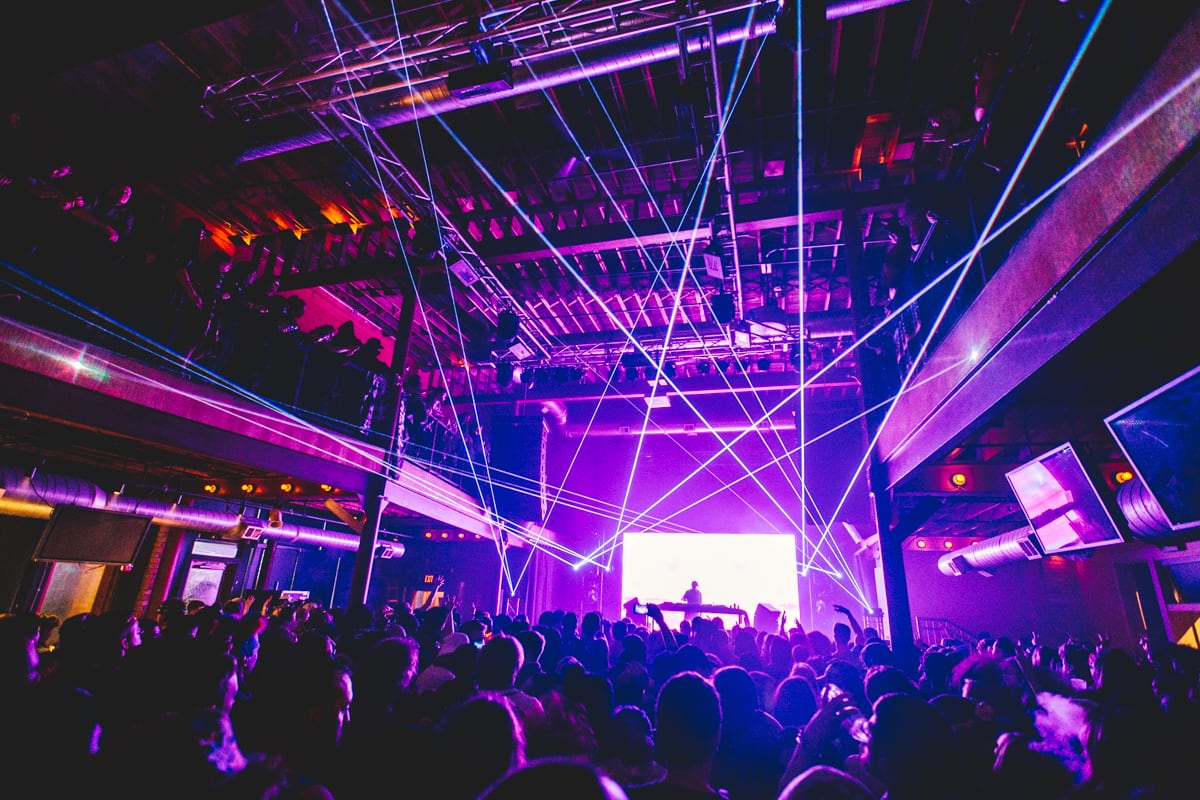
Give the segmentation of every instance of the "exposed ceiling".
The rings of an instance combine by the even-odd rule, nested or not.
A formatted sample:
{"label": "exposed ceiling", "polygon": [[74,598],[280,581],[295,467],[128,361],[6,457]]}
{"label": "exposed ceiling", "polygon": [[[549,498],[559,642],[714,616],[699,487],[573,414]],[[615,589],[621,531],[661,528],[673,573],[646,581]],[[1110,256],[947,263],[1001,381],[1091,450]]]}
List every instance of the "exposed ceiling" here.
{"label": "exposed ceiling", "polygon": [[[166,199],[177,216],[198,215],[235,258],[259,262],[290,290],[323,289],[389,337],[403,332],[404,303],[415,303],[416,324],[404,367],[463,381],[468,362],[479,387],[504,395],[493,376],[496,363],[577,369],[589,380],[604,381],[624,354],[672,361],[681,378],[696,377],[699,363],[739,357],[763,372],[815,371],[882,313],[880,280],[892,226],[958,210],[1012,166],[1097,6],[1099,0],[892,0],[803,4],[800,115],[792,8],[760,2],[632,2],[426,3],[225,0],[173,17],[152,2],[132,2],[117,37],[99,37],[95,14],[41,9],[56,55],[48,63],[38,25],[4,52],[4,96],[33,134],[30,146],[41,159],[69,157],[84,177],[133,183],[141,195]],[[1035,166],[1054,171],[1085,147],[1083,123],[1111,112],[1170,28],[1119,2],[1103,45],[1123,58],[1095,59],[1044,138],[1053,143]],[[1061,440],[1071,380],[1039,383],[1023,399],[1046,398],[1046,409],[1022,401],[938,459],[944,463],[1017,460],[1044,436]],[[1011,527],[1021,518],[1000,484],[934,512],[928,524],[942,531],[981,536]],[[89,463],[133,458],[165,476],[181,471],[180,454],[97,441],[86,431],[58,444],[66,458]],[[5,447],[25,454],[50,447],[18,411],[5,416]],[[517,314],[519,343],[496,340],[501,312]],[[237,464],[193,462],[192,471],[238,477]],[[1096,351],[1085,347],[1071,369],[1088,369]],[[831,381],[827,396],[841,401],[847,385]],[[931,511],[922,491],[913,492],[922,514]],[[852,373],[858,359],[851,353],[840,365]]]}

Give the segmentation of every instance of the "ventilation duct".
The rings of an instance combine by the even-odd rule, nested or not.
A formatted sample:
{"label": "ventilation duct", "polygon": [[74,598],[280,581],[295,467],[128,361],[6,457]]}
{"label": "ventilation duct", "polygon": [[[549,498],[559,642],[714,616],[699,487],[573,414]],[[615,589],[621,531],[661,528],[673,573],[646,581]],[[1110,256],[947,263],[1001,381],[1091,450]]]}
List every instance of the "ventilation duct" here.
{"label": "ventilation duct", "polygon": [[956,552],[943,554],[938,561],[938,568],[944,575],[957,576],[972,571],[989,572],[1005,564],[1043,558],[1040,551],[1032,538],[1032,528],[1025,526],[976,543]]}
{"label": "ventilation duct", "polygon": [[[1117,502],[1133,534],[1138,538],[1148,543],[1159,546],[1180,544],[1188,541],[1183,532],[1174,531],[1162,507],[1141,480],[1136,476],[1119,486],[1117,493]],[[1191,531],[1193,539],[1200,538],[1200,528],[1196,528]]]}
{"label": "ventilation duct", "polygon": [[541,406],[541,411],[544,417],[555,430],[562,430],[566,426],[568,418],[568,410],[566,404],[561,400],[555,399],[551,399],[543,402]]}
{"label": "ventilation duct", "polygon": [[327,547],[344,550],[356,550],[360,541],[357,534],[286,524],[271,528],[265,519],[246,518],[237,513],[182,506],[178,504],[140,499],[108,493],[94,483],[80,479],[37,470],[32,477],[22,468],[0,467],[0,492],[12,512],[11,501],[22,501],[29,506],[49,510],[54,506],[62,504],[134,514],[152,519],[155,524],[230,537],[241,537],[247,529],[259,527],[256,523],[261,522],[261,536],[283,542]]}

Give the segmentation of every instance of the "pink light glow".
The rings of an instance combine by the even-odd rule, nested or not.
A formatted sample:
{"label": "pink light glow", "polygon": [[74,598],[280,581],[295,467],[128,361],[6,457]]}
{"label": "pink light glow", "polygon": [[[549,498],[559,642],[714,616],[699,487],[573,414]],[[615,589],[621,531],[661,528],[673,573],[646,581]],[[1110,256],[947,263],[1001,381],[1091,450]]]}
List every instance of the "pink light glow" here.
{"label": "pink light glow", "polygon": [[[637,596],[643,603],[678,602],[693,580],[697,581],[706,605],[738,605],[752,616],[759,602],[786,611],[789,620],[797,619],[798,607],[795,537],[787,534],[669,533],[626,533],[623,541],[622,604]],[[668,624],[677,625],[683,612],[663,612]],[[727,627],[736,620],[724,617]]]}

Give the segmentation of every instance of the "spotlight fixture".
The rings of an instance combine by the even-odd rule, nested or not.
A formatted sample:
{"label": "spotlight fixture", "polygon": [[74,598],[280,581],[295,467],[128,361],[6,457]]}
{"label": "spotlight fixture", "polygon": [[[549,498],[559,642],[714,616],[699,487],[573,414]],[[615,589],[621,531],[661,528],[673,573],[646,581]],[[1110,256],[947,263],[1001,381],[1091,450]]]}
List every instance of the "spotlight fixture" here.
{"label": "spotlight fixture", "polygon": [[771,366],[771,359],[764,357],[759,359],[758,360],[756,365],[759,372],[766,372],[770,370]]}
{"label": "spotlight fixture", "polygon": [[919,539],[914,543],[918,549],[927,549],[928,543],[923,539]]}
{"label": "spotlight fixture", "polygon": [[252,494],[257,490],[254,484],[250,482],[245,482],[240,486],[241,492],[248,494]]}
{"label": "spotlight fixture", "polygon": [[710,372],[712,367],[712,363],[708,361],[699,361],[696,366],[698,371],[701,375],[708,375]]}
{"label": "spotlight fixture", "polygon": [[952,539],[948,539],[943,542],[943,548],[949,550],[954,548],[954,543]]}
{"label": "spotlight fixture", "polygon": [[321,491],[326,493],[330,492],[334,489],[331,485],[322,483],[320,486]]}
{"label": "spotlight fixture", "polygon": [[715,362],[715,366],[718,372],[723,374],[727,372],[731,364],[731,362],[727,360],[720,360]]}
{"label": "spotlight fixture", "polygon": [[280,484],[279,488],[281,492],[286,493],[291,493],[295,489],[295,485],[293,483],[285,481]]}
{"label": "spotlight fixture", "polygon": [[210,494],[216,494],[219,487],[214,483],[206,483],[203,487],[203,492]]}
{"label": "spotlight fixture", "polygon": [[[432,539],[433,537],[433,532],[431,531],[425,531],[424,536],[424,538],[428,539]],[[430,580],[428,578],[426,582],[433,582]]]}
{"label": "spotlight fixture", "polygon": [[1113,479],[1118,485],[1126,483],[1134,478],[1133,471],[1127,470],[1119,470],[1114,474]]}
{"label": "spotlight fixture", "polygon": [[500,311],[497,317],[495,333],[495,337],[497,344],[504,345],[511,345],[515,340],[519,333],[519,319],[515,312],[509,309],[505,309]]}
{"label": "spotlight fixture", "polygon": [[957,488],[963,488],[967,483],[967,475],[962,472],[954,472],[950,477],[950,481],[953,486]]}
{"label": "spotlight fixture", "polygon": [[514,371],[512,363],[505,361],[496,365],[496,381],[499,386],[508,386],[512,383],[514,376]]}
{"label": "spotlight fixture", "polygon": [[634,382],[640,380],[641,376],[637,367],[630,366],[625,368],[625,374],[627,381]]}

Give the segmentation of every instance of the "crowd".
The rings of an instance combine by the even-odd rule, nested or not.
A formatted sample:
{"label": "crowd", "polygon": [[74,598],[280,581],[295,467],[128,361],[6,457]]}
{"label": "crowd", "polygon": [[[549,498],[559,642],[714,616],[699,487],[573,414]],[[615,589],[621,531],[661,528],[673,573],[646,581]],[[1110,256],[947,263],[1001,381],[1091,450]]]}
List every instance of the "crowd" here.
{"label": "crowd", "polygon": [[1102,641],[1048,643],[983,635],[975,642],[945,641],[923,648],[919,667],[903,670],[876,631],[838,622],[830,636],[798,626],[765,632],[700,616],[673,629],[653,606],[645,624],[561,611],[512,616],[441,606],[332,609],[251,596],[212,606],[169,600],[152,620],[116,612],[74,615],[57,626],[28,613],[0,617],[5,786],[9,797],[73,797],[85,792],[128,798],[328,798],[355,800],[426,792],[442,800],[564,796],[641,800],[798,800],[802,798],[1113,798],[1194,796],[1186,757],[1197,738],[1200,662],[1193,648],[1148,643],[1134,654]]}

